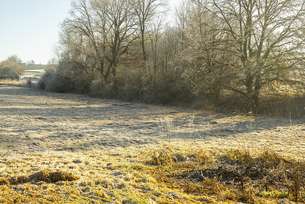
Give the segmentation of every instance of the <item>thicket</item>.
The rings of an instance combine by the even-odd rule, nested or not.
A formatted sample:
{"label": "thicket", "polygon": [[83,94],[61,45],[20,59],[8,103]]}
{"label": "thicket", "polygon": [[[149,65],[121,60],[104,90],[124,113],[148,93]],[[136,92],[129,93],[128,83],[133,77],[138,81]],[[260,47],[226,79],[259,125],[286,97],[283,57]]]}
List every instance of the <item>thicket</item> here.
{"label": "thicket", "polygon": [[0,63],[0,79],[5,80],[9,79],[10,80],[19,80],[19,79],[21,75],[24,71],[24,66],[19,58],[15,56],[11,56],[13,57],[9,57],[8,59],[1,62]]}
{"label": "thicket", "polygon": [[174,103],[195,104],[214,104],[218,107],[257,112],[261,112],[274,108],[273,103],[283,104],[287,108],[281,112],[288,113],[292,111],[288,104],[294,104],[293,109],[298,109],[295,113],[303,113],[304,109],[298,102],[303,96],[305,21],[304,1],[280,0],[261,1],[257,0],[235,0],[231,1],[213,0],[184,0],[176,10],[175,23],[167,24],[165,19],[166,13],[166,1],[158,0],[114,0],[110,1],[94,0],[78,0],[73,6],[70,17],[64,21],[61,37],[59,64],[55,70],[48,71],[41,81],[41,88],[53,91],[90,93],[98,96],[155,103],[170,104]]}

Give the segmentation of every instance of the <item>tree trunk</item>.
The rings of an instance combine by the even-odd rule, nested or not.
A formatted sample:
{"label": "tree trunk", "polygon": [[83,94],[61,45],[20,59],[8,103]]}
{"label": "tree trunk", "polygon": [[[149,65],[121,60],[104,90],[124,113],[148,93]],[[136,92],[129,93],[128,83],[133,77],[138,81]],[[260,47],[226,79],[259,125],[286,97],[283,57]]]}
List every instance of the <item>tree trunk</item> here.
{"label": "tree trunk", "polygon": [[258,113],[259,103],[259,98],[260,92],[262,85],[261,86],[262,81],[261,83],[261,77],[259,73],[256,77],[254,88],[253,98],[253,102],[254,106],[252,111],[255,113]]}
{"label": "tree trunk", "polygon": [[143,58],[145,64],[146,64],[147,58],[146,52],[145,41],[145,32],[143,29],[141,32],[141,43]]}
{"label": "tree trunk", "polygon": [[250,104],[251,102],[251,106],[250,109],[251,107],[251,112],[256,114],[257,112],[258,114],[259,102],[259,93],[255,91],[252,97],[251,96],[251,100]]}
{"label": "tree trunk", "polygon": [[259,75],[255,77],[255,81],[253,80],[251,84],[250,81],[247,84],[247,93],[249,101],[250,106],[248,110],[254,113],[258,113],[259,103],[260,102],[259,99],[261,88],[261,79],[260,75]]}
{"label": "tree trunk", "polygon": [[112,68],[112,89],[115,95],[117,96],[118,92],[118,86],[117,73],[117,69],[116,71],[117,66],[115,63]]}

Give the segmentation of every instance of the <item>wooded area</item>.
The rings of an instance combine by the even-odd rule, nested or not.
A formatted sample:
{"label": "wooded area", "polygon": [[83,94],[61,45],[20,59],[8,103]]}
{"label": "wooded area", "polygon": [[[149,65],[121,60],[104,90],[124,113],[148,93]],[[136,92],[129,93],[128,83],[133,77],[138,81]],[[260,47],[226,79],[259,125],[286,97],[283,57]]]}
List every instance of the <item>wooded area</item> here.
{"label": "wooded area", "polygon": [[73,6],[70,17],[66,19],[62,26],[61,43],[59,51],[59,65],[56,71],[49,71],[41,82],[47,90],[64,92],[73,91],[93,94],[106,97],[166,104],[180,102],[189,103],[200,100],[205,100],[215,104],[233,97],[238,101],[242,101],[247,111],[257,112],[260,104],[260,99],[272,95],[289,95],[291,90],[295,90],[293,96],[299,96],[303,94],[304,84],[304,64],[305,16],[304,1],[300,0],[189,0],[183,1],[177,9],[174,23],[164,23],[167,14],[166,1],[158,0],[78,0]]}

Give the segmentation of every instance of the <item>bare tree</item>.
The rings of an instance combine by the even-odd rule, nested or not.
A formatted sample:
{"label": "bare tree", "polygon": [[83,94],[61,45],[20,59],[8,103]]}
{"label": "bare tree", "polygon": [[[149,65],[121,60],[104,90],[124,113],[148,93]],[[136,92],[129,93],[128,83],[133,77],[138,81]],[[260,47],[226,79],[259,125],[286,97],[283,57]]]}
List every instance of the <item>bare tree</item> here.
{"label": "bare tree", "polygon": [[[100,80],[102,87],[112,84],[115,89],[119,85],[129,87],[122,70],[123,69],[131,76],[137,76],[143,89],[134,91],[140,93],[153,87],[157,87],[159,81],[165,88],[168,82],[177,88],[180,84],[198,96],[206,96],[210,99],[217,99],[224,95],[237,93],[243,96],[251,110],[257,111],[262,90],[271,90],[269,86],[276,82],[294,84],[304,84],[300,79],[305,75],[302,69],[304,63],[305,19],[304,0],[185,0],[177,10],[176,14],[177,20],[176,24],[163,24],[164,19],[158,18],[162,0],[79,0],[73,7],[70,18],[65,21],[63,31],[63,56],[61,61],[71,61],[76,70],[84,70],[75,73],[83,73],[89,76],[88,80]],[[151,72],[145,72],[138,66],[144,66]],[[122,79],[122,84],[116,81]],[[143,60],[138,61],[141,55]]]}
{"label": "bare tree", "polygon": [[158,60],[159,56],[158,56],[160,40],[162,33],[161,34],[162,24],[162,19],[157,20],[152,26],[152,31],[150,40],[151,52],[151,58],[153,70],[153,81],[154,85],[156,83],[156,79],[158,70]]}
{"label": "bare tree", "polygon": [[186,43],[186,35],[185,37],[186,28],[188,25],[189,16],[191,11],[190,4],[191,6],[191,1],[187,0],[188,1],[183,1],[180,6],[176,8],[176,14],[175,12],[176,17],[176,21],[177,27],[180,33],[180,41],[182,51],[185,48],[184,43]]}
{"label": "bare tree", "polygon": [[74,9],[73,7],[71,18],[66,20],[64,25],[83,36],[87,39],[88,43],[93,49],[95,53],[96,66],[100,73],[106,83],[109,82],[110,75],[114,80],[116,77],[116,69],[121,56],[125,53],[130,45],[136,39],[136,29],[135,16],[133,11],[132,2],[129,0],[121,0],[105,1],[95,0],[91,1],[85,0],[80,0],[78,4],[74,4]]}
{"label": "bare tree", "polygon": [[[72,33],[76,33],[81,36],[79,40],[84,46],[88,42],[89,46],[94,50],[95,56],[95,64],[93,68],[93,72],[95,69],[100,72],[102,76],[104,76],[105,56],[105,50],[100,48],[104,46],[101,39],[105,36],[99,36],[96,30],[96,22],[94,18],[94,11],[89,1],[87,0],[81,0],[77,3],[73,3],[73,9],[71,13],[71,18],[67,19],[66,20],[63,25],[65,28],[69,36]],[[88,50],[85,51],[88,52]]]}
{"label": "bare tree", "polygon": [[296,51],[300,51],[300,47],[304,44],[304,36],[300,36],[300,32],[304,26],[304,19],[305,15],[304,10],[304,1],[294,0],[235,0],[231,1],[219,0],[213,0],[217,15],[224,22],[223,32],[230,34],[231,40],[232,52],[236,53],[239,59],[240,73],[236,78],[237,82],[241,86],[235,85],[228,88],[241,94],[249,100],[252,110],[256,111],[259,104],[259,97],[261,88],[265,85],[277,79],[278,81],[281,71],[293,68],[296,62],[293,56]]}
{"label": "bare tree", "polygon": [[198,94],[208,96],[216,102],[220,97],[225,84],[234,76],[230,64],[232,57],[231,53],[226,51],[227,44],[223,42],[227,39],[227,34],[223,32],[219,29],[221,21],[209,7],[208,1],[204,0],[191,0],[193,1],[188,1],[181,5],[177,12],[178,18],[178,31],[181,33],[180,42],[182,49],[179,55],[179,64],[185,69],[184,74],[186,78],[192,86],[194,91]]}
{"label": "bare tree", "polygon": [[134,0],[133,3],[134,10],[136,15],[137,21],[136,20],[139,29],[141,42],[141,45],[144,63],[147,59],[146,46],[146,33],[149,25],[153,19],[157,11],[161,4],[160,5],[160,0]]}
{"label": "bare tree", "polygon": [[119,62],[121,56],[125,54],[133,41],[137,38],[136,33],[136,28],[135,17],[133,11],[132,2],[129,0],[114,0],[110,2],[107,11],[107,18],[106,18],[109,23],[109,31],[108,29],[109,36],[109,40],[108,42],[110,51],[108,56],[106,58],[109,64],[108,66],[109,68],[105,76],[108,76],[110,70],[114,81],[116,78],[116,69]]}

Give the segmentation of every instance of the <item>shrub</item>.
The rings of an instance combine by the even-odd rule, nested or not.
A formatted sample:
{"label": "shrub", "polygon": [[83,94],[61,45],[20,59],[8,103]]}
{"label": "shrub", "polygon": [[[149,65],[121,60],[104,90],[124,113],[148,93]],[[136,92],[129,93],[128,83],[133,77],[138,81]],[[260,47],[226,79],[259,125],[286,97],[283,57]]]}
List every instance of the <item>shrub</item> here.
{"label": "shrub", "polygon": [[143,95],[144,87],[145,75],[138,71],[130,71],[130,72],[122,74],[122,76],[119,76],[118,79],[118,87],[119,87],[117,91],[118,97],[120,99],[131,101],[137,100],[137,101],[141,100],[139,101],[143,100]]}
{"label": "shrub", "polygon": [[38,86],[40,89],[53,92],[58,92],[62,93],[69,92],[88,93],[90,89],[90,86],[92,79],[88,74],[83,73],[80,71],[78,72],[73,65],[74,64],[62,64],[57,67],[58,68],[52,69],[48,69],[44,75],[43,75],[39,81]]}
{"label": "shrub", "polygon": [[113,83],[106,84],[101,82],[101,80],[96,80],[91,83],[90,90],[90,94],[106,98],[113,98],[125,100],[130,101],[140,101],[149,103],[168,104],[186,103],[191,101],[194,97],[191,88],[183,78],[172,73],[168,73],[161,76],[154,81],[149,74],[145,74],[139,71],[130,71],[128,72],[120,73],[117,77],[116,82],[116,86],[113,85]]}
{"label": "shrub", "polygon": [[0,68],[0,79],[4,79],[19,80],[20,76],[19,75],[16,71],[15,69],[7,67],[3,67],[5,68]]}
{"label": "shrub", "polygon": [[19,62],[15,60],[13,60],[9,58],[9,59],[6,60],[0,63],[0,79],[4,79],[19,80],[21,75],[24,71],[24,69],[23,65]]}
{"label": "shrub", "polygon": [[105,98],[114,98],[115,96],[114,92],[112,88],[111,84],[105,84],[100,80],[95,80],[91,82],[90,89],[90,95],[97,96]]}
{"label": "shrub", "polygon": [[153,83],[149,83],[147,88],[145,88],[144,93],[144,101],[147,102],[157,103],[164,104],[185,103],[189,102],[194,99],[191,88],[188,84],[182,77],[178,75],[178,76],[174,73],[168,73],[163,75]]}
{"label": "shrub", "polygon": [[55,74],[54,78],[48,82],[46,89],[47,91],[63,93],[69,92],[73,90],[74,88],[73,82],[72,79],[68,78],[69,77],[62,76],[58,74]]}
{"label": "shrub", "polygon": [[38,83],[38,88],[44,90],[48,90],[47,88],[51,82],[56,76],[56,70],[54,69],[48,69],[40,79]]}
{"label": "shrub", "polygon": [[113,98],[125,100],[130,101],[141,101],[143,98],[143,77],[137,72],[130,72],[126,73],[120,73],[120,74],[117,78],[115,87],[113,83],[104,83],[100,80],[96,80],[92,81],[90,88],[90,94],[94,96],[97,96],[105,98]]}
{"label": "shrub", "polygon": [[44,75],[41,78],[38,83],[38,88],[40,89],[49,91],[54,92],[68,92],[72,90],[73,86],[71,83],[71,81],[69,79],[62,76],[54,69],[48,69]]}

